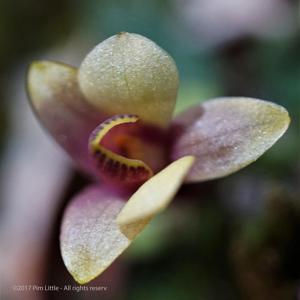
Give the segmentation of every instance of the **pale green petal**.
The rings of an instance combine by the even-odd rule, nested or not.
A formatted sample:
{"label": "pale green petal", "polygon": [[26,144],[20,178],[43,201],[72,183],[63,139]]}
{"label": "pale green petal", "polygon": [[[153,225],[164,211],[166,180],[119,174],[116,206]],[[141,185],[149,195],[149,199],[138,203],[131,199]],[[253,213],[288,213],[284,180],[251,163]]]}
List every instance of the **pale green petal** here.
{"label": "pale green petal", "polygon": [[178,87],[178,74],[176,66],[173,60],[168,54],[152,41],[140,35],[127,33],[122,32],[104,41],[94,48],[86,57],[83,61],[79,69],[79,81],[80,87],[87,100],[94,106],[99,108],[109,114],[134,114],[144,121],[164,127],[168,125],[172,115],[176,99]]}

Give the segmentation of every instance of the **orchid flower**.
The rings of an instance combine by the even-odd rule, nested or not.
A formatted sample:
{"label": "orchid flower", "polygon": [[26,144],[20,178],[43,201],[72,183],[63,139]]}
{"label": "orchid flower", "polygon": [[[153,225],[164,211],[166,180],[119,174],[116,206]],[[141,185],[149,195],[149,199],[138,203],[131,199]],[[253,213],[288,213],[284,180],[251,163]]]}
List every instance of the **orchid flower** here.
{"label": "orchid flower", "polygon": [[153,42],[141,35],[122,32],[109,38],[98,45],[86,56],[78,69],[64,64],[47,61],[33,62],[28,71],[28,91],[32,106],[39,120],[55,139],[85,171],[97,180],[72,199],[66,208],[61,227],[60,244],[63,260],[67,268],[76,281],[81,284],[89,282],[100,274],[125,250],[156,214],[167,207],[182,184],[192,182],[199,182],[226,176],[244,167],[254,161],[268,149],[285,133],[290,121],[288,112],[282,107],[273,103],[256,99],[236,97],[214,99],[195,106],[172,119],[179,82],[178,71],[173,59],[163,50]]}

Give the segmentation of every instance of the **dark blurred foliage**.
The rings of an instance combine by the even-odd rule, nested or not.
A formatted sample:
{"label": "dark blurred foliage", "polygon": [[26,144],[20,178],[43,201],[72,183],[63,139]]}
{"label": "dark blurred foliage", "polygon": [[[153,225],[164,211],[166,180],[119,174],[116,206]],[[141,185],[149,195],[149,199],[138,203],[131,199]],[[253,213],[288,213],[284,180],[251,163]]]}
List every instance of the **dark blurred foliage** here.
{"label": "dark blurred foliage", "polygon": [[240,275],[239,280],[244,289],[241,295],[247,296],[251,299],[288,299],[293,299],[300,274],[300,261],[297,257],[300,250],[300,241],[298,234],[300,227],[300,209],[291,195],[286,191],[275,188],[268,198],[266,210],[260,217],[248,223],[244,224],[232,247],[232,255],[237,271]]}
{"label": "dark blurred foliage", "polygon": [[[265,155],[251,166],[227,178],[212,182],[185,186],[179,194],[170,210],[159,217],[119,261],[126,270],[121,279],[120,290],[110,294],[101,293],[93,295],[96,299],[199,299],[204,300],[223,299],[274,299],[283,300],[295,299],[300,275],[300,224],[299,183],[300,169],[299,150],[300,84],[300,36],[299,25],[295,25],[294,30],[276,38],[267,38],[244,34],[214,46],[202,45],[199,37],[192,39],[182,19],[184,1],[141,1],[137,0],[121,1],[99,1],[95,0],[81,1],[57,0],[46,1],[30,0],[0,0],[0,7],[0,120],[1,150],[6,141],[11,124],[18,120],[8,120],[7,113],[15,103],[8,101],[10,92],[7,88],[15,70],[36,58],[36,55],[75,36],[92,46],[109,36],[120,31],[136,32],[149,37],[169,52],[174,58],[179,67],[181,78],[181,87],[179,95],[179,107],[215,96],[248,96],[270,100],[285,106],[291,114],[292,122],[287,134]],[[49,243],[47,284],[75,284],[62,264],[59,252],[58,240],[60,215],[57,216],[57,225],[53,232],[53,238]],[[80,187],[85,185],[86,179],[76,173],[71,181],[61,202],[61,213],[67,201]],[[85,299],[84,292],[60,295],[45,294],[45,299]],[[297,10],[298,1],[287,1],[292,12]],[[24,89],[25,79],[17,84],[19,89]],[[119,272],[118,267],[113,266],[115,272]],[[114,286],[107,280],[105,284]]]}
{"label": "dark blurred foliage", "polygon": [[[0,91],[1,102],[0,111],[1,121],[0,130],[1,136],[5,131],[5,124],[9,121],[6,117],[5,95],[5,88],[8,83],[9,77],[14,69],[29,55],[36,53],[42,49],[46,49],[65,37],[72,30],[74,23],[74,13],[72,1],[66,0],[43,1],[33,0],[24,1],[20,0],[0,0],[0,80],[1,84]],[[3,141],[1,138],[0,146]]]}

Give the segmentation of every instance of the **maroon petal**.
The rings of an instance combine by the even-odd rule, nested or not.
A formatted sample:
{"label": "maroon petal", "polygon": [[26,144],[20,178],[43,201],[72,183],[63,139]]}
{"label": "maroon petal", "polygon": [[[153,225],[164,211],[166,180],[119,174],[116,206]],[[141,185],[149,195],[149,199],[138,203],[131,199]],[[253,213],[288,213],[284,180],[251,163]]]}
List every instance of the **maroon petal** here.
{"label": "maroon petal", "polygon": [[287,129],[290,121],[288,113],[284,108],[273,103],[251,98],[221,98],[205,102],[198,106],[191,108],[184,113],[176,117],[171,127],[172,140],[171,153],[171,159],[174,160],[186,155],[192,155],[196,157],[196,161],[192,169],[187,178],[188,182],[208,180],[228,175],[246,166],[257,159],[277,141],[284,133]]}
{"label": "maroon petal", "polygon": [[104,118],[102,114],[87,103],[85,101],[79,90],[77,82],[77,69],[64,64],[46,61],[33,62],[29,69],[27,81],[27,87],[31,103],[36,114],[41,122],[54,138],[72,157],[78,163],[87,170],[91,170],[91,165],[88,153],[88,139],[91,132]]}

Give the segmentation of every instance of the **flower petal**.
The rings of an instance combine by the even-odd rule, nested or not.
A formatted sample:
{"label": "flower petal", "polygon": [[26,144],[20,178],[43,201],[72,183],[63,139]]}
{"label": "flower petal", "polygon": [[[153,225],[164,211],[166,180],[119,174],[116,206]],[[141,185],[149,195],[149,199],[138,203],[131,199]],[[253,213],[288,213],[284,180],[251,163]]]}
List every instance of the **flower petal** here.
{"label": "flower petal", "polygon": [[110,114],[136,114],[142,121],[160,126],[165,127],[169,124],[175,104],[179,81],[177,69],[173,59],[163,50],[152,41],[140,35],[122,32],[105,40],[93,49],[86,57],[83,61],[79,69],[79,84],[81,89],[87,100],[93,105]]}
{"label": "flower petal", "polygon": [[71,201],[64,214],[60,239],[62,257],[67,268],[77,282],[81,284],[87,283],[96,277],[101,273],[130,245],[131,241],[144,227],[148,223],[143,220],[138,224],[130,228],[131,232],[130,238],[120,231],[116,222],[116,218],[125,203],[126,199],[103,188],[93,186],[84,190]]}
{"label": "flower petal", "polygon": [[41,122],[49,131],[60,145],[78,162],[85,168],[90,168],[90,163],[88,153],[88,141],[89,135],[92,131],[104,118],[103,114],[99,113],[96,109],[92,108],[84,101],[77,84],[77,69],[63,64],[47,61],[38,61],[32,63],[28,71],[27,86],[31,103],[37,115]]}
{"label": "flower petal", "polygon": [[141,186],[133,195],[126,204],[118,216],[117,221],[121,228],[122,232],[126,232],[129,226],[147,219],[151,219],[156,214],[164,209],[171,201],[184,180],[187,174],[194,162],[194,156],[186,156],[172,163]]}
{"label": "flower petal", "polygon": [[212,179],[228,175],[246,166],[257,159],[277,141],[284,133],[287,130],[290,120],[288,113],[284,108],[273,103],[251,98],[221,98],[205,102],[199,106],[190,109],[175,119],[172,125],[173,145],[171,151],[171,159],[173,160],[185,155],[194,155],[197,159],[194,166],[188,175],[187,181],[191,182]]}

